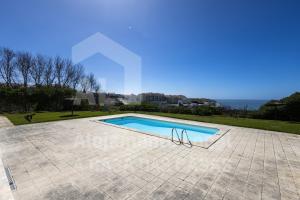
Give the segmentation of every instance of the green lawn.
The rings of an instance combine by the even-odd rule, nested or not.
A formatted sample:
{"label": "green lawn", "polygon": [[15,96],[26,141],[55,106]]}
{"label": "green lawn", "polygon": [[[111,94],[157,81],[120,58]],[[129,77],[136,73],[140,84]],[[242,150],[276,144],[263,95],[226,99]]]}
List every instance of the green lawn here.
{"label": "green lawn", "polygon": [[[236,126],[253,128],[283,132],[293,133],[300,134],[300,123],[270,120],[251,119],[245,118],[236,118],[224,116],[200,116],[184,114],[159,113],[159,112],[141,112],[139,113],[161,116],[197,121],[210,123],[221,124]],[[62,120],[78,118],[90,117],[116,114],[125,113],[123,112],[115,112],[93,111],[95,112],[87,111],[76,111],[72,117],[70,112],[43,112],[37,113],[33,118],[32,123],[33,123]],[[24,119],[25,113],[21,114],[4,114],[14,125],[28,124],[29,122]]]}
{"label": "green lawn", "polygon": [[296,134],[300,134],[300,123],[272,120],[253,119],[245,118],[238,118],[223,116],[200,116],[184,114],[161,113],[153,112],[142,112],[145,114],[149,114],[167,117],[197,121],[210,123],[221,124],[236,126],[243,127],[253,128],[267,130],[292,133]]}
{"label": "green lawn", "polygon": [[[41,112],[35,113],[34,117],[33,115],[32,123],[46,122],[51,121],[65,120],[70,119],[80,118],[91,117],[109,115],[114,114],[118,114],[118,112],[113,112],[95,111],[75,111],[73,116],[72,117],[71,112]],[[15,125],[29,124],[29,122],[23,117],[27,114],[23,113],[19,113],[15,114],[3,114]]]}

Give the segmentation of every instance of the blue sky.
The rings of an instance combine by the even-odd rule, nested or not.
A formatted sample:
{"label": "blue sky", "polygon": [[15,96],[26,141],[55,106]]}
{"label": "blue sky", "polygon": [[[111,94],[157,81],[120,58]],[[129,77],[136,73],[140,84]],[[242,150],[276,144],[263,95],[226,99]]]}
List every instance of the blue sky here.
{"label": "blue sky", "polygon": [[[55,0],[48,1],[34,0],[21,1],[12,0],[1,0],[0,21],[1,25],[0,36],[0,46],[9,47],[16,50],[23,50],[52,56],[59,55],[71,58],[71,52],[72,46],[97,32],[101,32],[142,57],[143,62],[142,77],[142,85],[143,91],[161,92],[169,94],[182,94],[192,97],[199,97],[235,99],[263,99],[280,98],[300,90],[300,1],[296,0],[167,0]],[[123,68],[99,54],[84,61],[87,72],[94,72],[97,77],[106,79],[106,91],[123,92]]]}

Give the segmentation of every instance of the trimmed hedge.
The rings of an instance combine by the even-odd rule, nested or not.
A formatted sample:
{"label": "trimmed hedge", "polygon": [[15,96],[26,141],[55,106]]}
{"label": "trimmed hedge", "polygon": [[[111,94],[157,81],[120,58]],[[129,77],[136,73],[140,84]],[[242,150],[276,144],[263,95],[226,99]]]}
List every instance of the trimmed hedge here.
{"label": "trimmed hedge", "polygon": [[120,106],[120,111],[136,111],[155,112],[171,113],[178,114],[191,114],[203,116],[208,116],[212,115],[221,114],[222,113],[221,108],[218,108],[207,106],[194,107],[194,108],[179,106],[159,106],[155,104],[143,103],[142,104],[124,105]]}
{"label": "trimmed hedge", "polygon": [[64,99],[70,97],[71,97],[75,94],[75,90],[69,88],[53,87],[49,87],[44,86],[40,87],[32,87],[26,88],[22,87],[14,88],[4,87],[0,87],[0,112],[17,112],[40,111],[45,110],[50,111],[60,111],[64,109]]}

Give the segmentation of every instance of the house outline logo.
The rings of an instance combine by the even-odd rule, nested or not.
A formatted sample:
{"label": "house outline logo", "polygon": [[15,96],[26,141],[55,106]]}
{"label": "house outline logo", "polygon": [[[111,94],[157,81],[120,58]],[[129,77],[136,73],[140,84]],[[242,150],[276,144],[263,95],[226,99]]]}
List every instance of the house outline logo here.
{"label": "house outline logo", "polygon": [[96,54],[100,54],[118,64],[124,67],[124,94],[137,94],[141,93],[141,80],[142,60],[140,56],[134,53],[118,43],[99,32],[97,32],[72,47],[72,60],[75,64],[83,61],[88,58]]}

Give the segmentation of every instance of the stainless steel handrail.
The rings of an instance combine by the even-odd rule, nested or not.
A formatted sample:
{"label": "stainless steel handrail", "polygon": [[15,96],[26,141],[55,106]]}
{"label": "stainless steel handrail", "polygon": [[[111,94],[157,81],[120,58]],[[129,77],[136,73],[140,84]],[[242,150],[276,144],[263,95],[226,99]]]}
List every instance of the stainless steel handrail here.
{"label": "stainless steel handrail", "polygon": [[182,141],[180,139],[179,135],[176,128],[172,128],[172,132],[171,135],[172,133],[172,138],[171,139],[173,143],[174,141],[174,131],[175,131],[179,142],[181,145]]}
{"label": "stainless steel handrail", "polygon": [[186,130],[187,129],[183,129],[181,133],[181,143],[184,144],[184,133],[185,133],[188,143],[192,146],[193,146],[188,136],[188,134]]}

